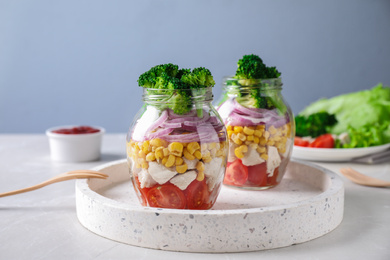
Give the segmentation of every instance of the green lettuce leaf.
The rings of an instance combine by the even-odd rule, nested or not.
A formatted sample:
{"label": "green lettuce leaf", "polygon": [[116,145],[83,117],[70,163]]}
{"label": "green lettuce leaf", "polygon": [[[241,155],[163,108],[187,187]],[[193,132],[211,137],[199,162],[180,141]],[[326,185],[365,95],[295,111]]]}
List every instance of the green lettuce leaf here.
{"label": "green lettuce leaf", "polygon": [[351,141],[348,147],[364,147],[383,144],[390,142],[390,87],[384,87],[381,83],[371,89],[337,96],[329,99],[321,99],[313,103],[298,114],[306,116],[319,112],[327,112],[336,116],[337,122],[329,131],[333,134],[340,134],[348,131]]}

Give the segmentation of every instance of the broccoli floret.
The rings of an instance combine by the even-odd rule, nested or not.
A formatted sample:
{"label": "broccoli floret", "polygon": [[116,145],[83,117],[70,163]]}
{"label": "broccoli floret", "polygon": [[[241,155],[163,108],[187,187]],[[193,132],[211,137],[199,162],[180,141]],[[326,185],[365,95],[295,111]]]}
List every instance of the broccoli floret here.
{"label": "broccoli floret", "polygon": [[278,78],[281,74],[275,67],[267,67],[259,56],[252,54],[250,55],[244,55],[243,58],[239,60],[237,64],[238,66],[236,73],[234,77],[235,78],[237,83],[232,84],[235,80],[232,80],[225,82],[229,85],[233,85],[246,86],[252,86],[257,87],[250,90],[250,93],[239,93],[237,99],[239,103],[245,106],[257,108],[266,108],[271,109],[278,106],[277,101],[274,102],[271,97],[265,97],[260,94],[261,80],[264,79]]}
{"label": "broccoli floret", "polygon": [[[188,88],[193,90],[192,93],[193,95],[196,94],[196,96],[204,96],[207,87],[212,87],[216,84],[211,73],[209,70],[203,67],[199,67],[194,69],[189,73],[184,74],[181,78],[181,80]],[[203,105],[202,107],[203,100],[196,99],[195,104],[198,117],[203,117]]]}
{"label": "broccoli floret", "polygon": [[310,115],[306,117],[298,114],[295,118],[296,131],[296,135],[301,137],[310,136],[314,138],[326,133],[330,132],[329,128],[336,124],[337,122],[335,115],[324,112],[319,112]]}
{"label": "broccoli floret", "polygon": [[[203,103],[202,97],[206,92],[206,88],[215,84],[211,72],[207,69],[202,67],[193,69],[192,71],[189,69],[181,69],[176,65],[170,63],[168,64],[163,64],[152,67],[150,70],[140,75],[138,82],[139,86],[146,88],[148,88],[148,95],[167,95],[170,97],[160,101],[165,101],[165,104],[160,106],[160,109],[170,108],[177,114],[186,114],[191,110],[193,101],[192,99],[193,95],[198,97],[195,102],[198,112],[198,116],[203,116],[202,102]],[[191,91],[185,90],[186,89],[191,89]]]}
{"label": "broccoli floret", "polygon": [[185,84],[190,88],[200,88],[211,87],[215,85],[215,82],[211,73],[209,70],[203,67],[193,69],[190,73],[186,73],[181,77],[181,81]]}
{"label": "broccoli floret", "polygon": [[162,75],[163,74],[165,74],[171,77],[177,77],[175,76],[179,73],[179,69],[178,66],[170,63],[166,64],[157,65],[153,67],[148,71],[140,75],[138,82],[139,86],[147,88],[154,88],[155,82],[156,84],[156,79]]}
{"label": "broccoli floret", "polygon": [[182,115],[187,113],[191,110],[192,106],[191,95],[185,91],[181,90],[175,92],[175,94],[171,96],[167,103],[169,103],[169,108],[171,108],[175,114],[177,114]]}

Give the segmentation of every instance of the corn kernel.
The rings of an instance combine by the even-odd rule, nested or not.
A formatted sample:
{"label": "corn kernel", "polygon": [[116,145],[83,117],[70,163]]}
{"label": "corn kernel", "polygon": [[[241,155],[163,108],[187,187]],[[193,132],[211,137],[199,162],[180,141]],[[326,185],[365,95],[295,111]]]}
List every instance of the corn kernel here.
{"label": "corn kernel", "polygon": [[254,130],[254,135],[258,137],[262,137],[263,133],[261,130]]}
{"label": "corn kernel", "polygon": [[258,130],[264,130],[265,129],[265,125],[257,125],[256,128]]}
{"label": "corn kernel", "polygon": [[177,156],[181,156],[183,151],[183,144],[179,142],[173,142],[168,145],[168,149],[170,153],[171,154]]}
{"label": "corn kernel", "polygon": [[163,148],[163,151],[164,157],[169,155],[169,149],[167,148]]}
{"label": "corn kernel", "polygon": [[253,141],[254,140],[254,136],[252,135],[248,135],[246,139],[248,140],[246,141]]}
{"label": "corn kernel", "polygon": [[227,131],[228,137],[228,138],[232,138],[231,137],[234,132],[235,131],[229,130]]}
{"label": "corn kernel", "polygon": [[259,156],[265,160],[268,160],[268,155],[265,153],[264,153]]}
{"label": "corn kernel", "polygon": [[153,146],[157,147],[164,146],[164,141],[162,139],[158,138],[155,138],[150,141],[150,145]]}
{"label": "corn kernel", "polygon": [[200,146],[198,142],[192,142],[187,145],[187,149],[189,153],[194,154],[195,151],[201,148],[200,147]]}
{"label": "corn kernel", "polygon": [[136,163],[136,168],[142,168],[141,164],[140,163]]}
{"label": "corn kernel", "polygon": [[270,139],[270,140],[267,141],[267,145],[272,146],[274,146],[275,142],[274,141]]}
{"label": "corn kernel", "polygon": [[255,130],[248,128],[250,127],[245,126],[243,129],[243,132],[247,135],[253,135]]}
{"label": "corn kernel", "polygon": [[284,146],[282,148],[281,147],[279,151],[282,155],[283,154],[286,152],[286,147]]}
{"label": "corn kernel", "polygon": [[198,172],[196,180],[199,181],[203,181],[205,176],[204,177],[204,172],[202,171],[203,172]]}
{"label": "corn kernel", "polygon": [[199,172],[203,172],[205,168],[204,163],[199,161],[198,163],[197,161],[196,168]]}
{"label": "corn kernel", "polygon": [[239,133],[243,132],[243,127],[241,126],[234,126],[234,132]]}
{"label": "corn kernel", "polygon": [[227,125],[229,126],[226,126],[226,128],[228,131],[233,130],[233,127],[231,125]]}
{"label": "corn kernel", "polygon": [[146,161],[152,161],[156,160],[156,157],[154,153],[153,152],[149,152],[146,156]]}
{"label": "corn kernel", "polygon": [[212,158],[210,157],[205,158],[201,159],[206,163],[208,163],[212,161]]}
{"label": "corn kernel", "polygon": [[231,138],[233,142],[237,144],[237,145],[241,145],[242,143],[242,142],[238,137],[236,134],[232,134]]}
{"label": "corn kernel", "polygon": [[258,144],[260,142],[260,138],[256,136],[255,136],[253,140],[254,143]]}
{"label": "corn kernel", "polygon": [[243,133],[238,133],[237,136],[240,140],[244,142],[245,140],[246,142],[246,135],[242,134]]}
{"label": "corn kernel", "polygon": [[146,158],[146,156],[145,152],[141,150],[141,151],[138,152],[138,157],[141,158]]}
{"label": "corn kernel", "polygon": [[183,161],[182,157],[176,157],[175,165],[178,166],[183,164],[184,160]]}
{"label": "corn kernel", "polygon": [[169,155],[166,164],[165,162],[165,166],[169,168],[170,167],[171,167],[175,164],[176,158],[175,156],[171,154],[172,155]]}
{"label": "corn kernel", "polygon": [[201,146],[201,150],[202,152],[206,150],[207,150],[207,143],[202,143]]}
{"label": "corn kernel", "polygon": [[192,156],[195,156],[199,161],[202,157],[202,155],[200,151],[198,150],[196,151],[195,151],[194,155]]}
{"label": "corn kernel", "polygon": [[259,144],[263,146],[265,146],[267,142],[267,140],[263,137],[261,137],[260,140]]}
{"label": "corn kernel", "polygon": [[248,146],[246,145],[242,145],[240,146],[236,148],[235,148],[234,152],[236,156],[237,157],[241,159],[244,157],[244,152],[245,154],[248,150]]}
{"label": "corn kernel", "polygon": [[271,134],[273,135],[277,133],[277,129],[272,125],[271,125],[268,130],[270,133]]}
{"label": "corn kernel", "polygon": [[157,147],[159,148],[156,148],[155,153],[155,158],[158,160],[163,158],[164,157],[163,150],[165,148],[161,147]]}
{"label": "corn kernel", "polygon": [[[183,154],[186,159],[190,160],[194,160],[195,158],[195,156],[188,152],[187,148],[186,147],[183,151]],[[197,151],[197,152],[201,153],[198,151]]]}
{"label": "corn kernel", "polygon": [[256,150],[259,154],[266,153],[266,147],[262,146],[259,146]]}
{"label": "corn kernel", "polygon": [[265,139],[268,139],[270,136],[270,132],[269,131],[265,131],[263,135]]}
{"label": "corn kernel", "polygon": [[164,166],[168,160],[168,156],[167,156],[163,157],[161,164],[162,163]]}
{"label": "corn kernel", "polygon": [[147,140],[143,142],[142,147],[142,152],[143,150],[146,155],[149,151],[149,141]]}
{"label": "corn kernel", "polygon": [[181,174],[186,172],[188,168],[187,164],[184,163],[184,164],[177,166],[176,167],[176,171]]}
{"label": "corn kernel", "polygon": [[204,151],[202,154],[202,157],[203,159],[211,157],[211,155],[210,151],[206,150],[208,151]]}
{"label": "corn kernel", "polygon": [[149,168],[149,164],[147,162],[143,162],[141,165],[142,168],[144,169],[148,169]]}

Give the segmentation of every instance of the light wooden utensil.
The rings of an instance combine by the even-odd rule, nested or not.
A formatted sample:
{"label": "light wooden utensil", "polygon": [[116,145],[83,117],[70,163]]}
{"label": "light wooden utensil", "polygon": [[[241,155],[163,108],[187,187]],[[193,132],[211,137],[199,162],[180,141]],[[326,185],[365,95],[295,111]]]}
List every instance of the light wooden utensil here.
{"label": "light wooden utensil", "polygon": [[18,194],[35,190],[46,186],[55,183],[69,180],[73,179],[88,178],[96,178],[105,179],[109,176],[103,173],[91,170],[74,170],[76,171],[71,171],[60,174],[41,183],[30,187],[17,190],[3,193],[0,193],[0,197],[3,197]]}
{"label": "light wooden utensil", "polygon": [[362,185],[366,186],[379,187],[390,187],[390,182],[374,178],[363,174],[351,168],[341,168],[340,171],[344,176],[353,182]]}

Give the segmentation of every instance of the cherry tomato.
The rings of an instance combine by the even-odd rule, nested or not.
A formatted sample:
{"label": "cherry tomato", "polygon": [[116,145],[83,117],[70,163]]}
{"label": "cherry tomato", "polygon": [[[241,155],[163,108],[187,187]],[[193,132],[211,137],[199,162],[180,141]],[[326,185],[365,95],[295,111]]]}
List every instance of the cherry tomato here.
{"label": "cherry tomato", "polygon": [[186,198],[183,192],[179,188],[174,185],[170,183],[165,184],[161,185],[151,188],[147,194],[147,200],[150,207],[166,208],[179,209],[184,209],[186,206]]}
{"label": "cherry tomato", "polygon": [[302,139],[304,138],[298,137],[296,136],[294,139],[294,145],[297,146],[301,146],[305,147],[309,146],[310,142],[306,140]]}
{"label": "cherry tomato", "polygon": [[267,166],[266,162],[262,162],[264,163],[246,167],[248,168],[248,180],[252,185],[259,186],[266,186],[267,184]]}
{"label": "cherry tomato", "polygon": [[241,186],[242,185],[248,180],[248,167],[242,164],[240,159],[237,159],[231,163],[228,163],[227,166],[225,175],[224,182],[225,183],[229,185]]}
{"label": "cherry tomato", "polygon": [[208,187],[205,180],[201,181],[194,180],[187,188],[185,192],[187,199],[187,208],[190,209],[208,209],[212,207],[210,200],[210,194],[208,190]]}
{"label": "cherry tomato", "polygon": [[313,142],[309,144],[309,147],[320,148],[334,148],[334,140],[331,134],[325,134],[316,138]]}

